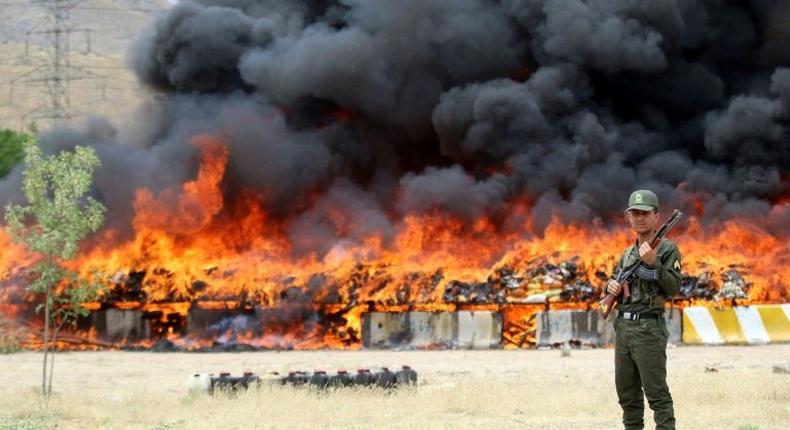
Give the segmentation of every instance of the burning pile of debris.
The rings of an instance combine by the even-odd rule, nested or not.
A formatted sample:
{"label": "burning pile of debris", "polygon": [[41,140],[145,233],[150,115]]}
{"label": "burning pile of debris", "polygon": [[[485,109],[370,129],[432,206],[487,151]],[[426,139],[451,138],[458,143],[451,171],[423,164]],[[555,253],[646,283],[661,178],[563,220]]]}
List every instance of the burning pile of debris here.
{"label": "burning pile of debris", "polygon": [[704,271],[698,276],[693,276],[686,273],[683,274],[681,284],[681,295],[683,299],[723,300],[729,300],[744,299],[748,298],[748,292],[753,283],[746,281],[742,273],[732,267],[719,275],[720,283],[715,273],[711,271]]}
{"label": "burning pile of debris", "polygon": [[403,365],[401,369],[393,372],[386,367],[381,367],[379,371],[373,373],[368,369],[358,369],[356,374],[352,375],[347,371],[340,369],[332,375],[323,370],[316,370],[312,373],[298,370],[289,371],[286,375],[282,375],[278,372],[270,372],[261,378],[251,371],[246,371],[240,376],[233,376],[228,372],[220,372],[218,377],[211,373],[196,373],[189,376],[186,383],[189,393],[204,393],[213,394],[217,392],[234,393],[252,388],[273,387],[306,387],[316,390],[338,389],[352,387],[387,389],[393,389],[417,385],[417,372],[407,365]]}
{"label": "burning pile of debris", "polygon": [[722,285],[716,297],[717,300],[726,299],[743,299],[748,297],[747,293],[752,284],[746,282],[742,275],[734,269],[732,269],[725,272],[721,275]]}
{"label": "burning pile of debris", "polygon": [[[579,303],[592,302],[600,296],[602,286],[610,276],[603,268],[596,269],[593,282],[577,257],[554,264],[546,257],[530,260],[521,271],[508,267],[496,269],[484,282],[466,282],[455,280],[448,282],[443,295],[443,300],[448,303],[493,304],[520,303],[573,302]],[[733,266],[717,276],[713,271],[705,270],[696,276],[683,272],[681,284],[681,295],[683,299],[726,300],[748,298],[748,293],[752,283],[746,281],[742,272]]]}
{"label": "burning pile of debris", "polygon": [[[496,269],[485,282],[471,282],[451,281],[444,290],[443,300],[448,303],[464,303],[487,304],[564,302],[593,302],[600,294],[600,287],[592,284],[583,266],[579,264],[579,258],[575,257],[555,265],[546,258],[539,258],[529,261],[522,270],[507,268]],[[608,277],[604,270],[598,269],[594,275],[601,286]]]}

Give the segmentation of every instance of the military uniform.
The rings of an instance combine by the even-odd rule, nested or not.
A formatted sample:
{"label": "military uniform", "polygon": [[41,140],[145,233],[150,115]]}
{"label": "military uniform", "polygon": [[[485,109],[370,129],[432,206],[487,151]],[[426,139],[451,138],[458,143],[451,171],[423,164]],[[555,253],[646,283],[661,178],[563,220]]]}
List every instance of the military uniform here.
{"label": "military uniform", "polygon": [[[623,410],[623,423],[626,430],[644,428],[644,396],[653,412],[657,430],[675,429],[675,422],[672,398],[666,382],[666,348],[669,335],[664,318],[665,297],[679,294],[681,277],[680,254],[676,245],[670,239],[664,239],[657,248],[655,265],[651,267],[641,263],[630,286],[631,297],[622,301],[614,326],[616,332],[615,349],[615,380],[619,403]],[[640,190],[632,194],[629,204],[629,209],[649,210],[658,207],[658,200],[652,192]],[[638,257],[639,242],[624,251],[616,270],[628,265]]]}

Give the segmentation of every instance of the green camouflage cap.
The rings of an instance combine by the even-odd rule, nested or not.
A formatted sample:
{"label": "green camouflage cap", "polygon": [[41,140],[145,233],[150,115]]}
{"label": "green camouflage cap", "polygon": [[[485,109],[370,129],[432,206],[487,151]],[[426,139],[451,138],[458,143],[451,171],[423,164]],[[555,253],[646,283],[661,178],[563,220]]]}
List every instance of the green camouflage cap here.
{"label": "green camouflage cap", "polygon": [[658,210],[659,206],[658,199],[654,192],[647,190],[637,190],[632,193],[629,198],[627,211],[632,209],[637,210],[645,211]]}

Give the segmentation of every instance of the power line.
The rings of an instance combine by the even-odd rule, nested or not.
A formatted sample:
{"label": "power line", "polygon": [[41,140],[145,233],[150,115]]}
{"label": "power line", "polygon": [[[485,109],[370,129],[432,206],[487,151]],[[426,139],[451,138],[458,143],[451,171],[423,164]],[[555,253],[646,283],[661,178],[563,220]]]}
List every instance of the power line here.
{"label": "power line", "polygon": [[[73,81],[87,79],[101,79],[102,76],[71,64],[71,51],[72,35],[81,34],[86,38],[87,53],[90,51],[90,30],[76,27],[71,19],[70,13],[78,4],[78,0],[35,0],[34,4],[43,8],[48,12],[46,16],[25,33],[25,65],[33,69],[18,76],[10,81],[11,86],[42,86],[46,88],[48,96],[48,103],[40,105],[31,113],[36,119],[51,120],[55,125],[72,118],[70,86]],[[35,37],[43,37],[46,46],[47,60],[43,63],[33,62],[29,55],[30,38]],[[9,99],[13,100],[13,87],[9,93]]]}
{"label": "power line", "polygon": [[[41,67],[47,65],[47,63],[42,63],[22,62],[14,63],[0,62],[0,67]],[[124,70],[129,70],[128,68],[123,66],[101,65],[88,65],[79,67],[86,69],[101,69]]]}
{"label": "power line", "polygon": [[[155,93],[145,88],[132,86],[123,86],[107,85],[101,84],[103,85],[71,85],[70,88],[78,90],[90,90],[101,91],[102,93],[106,93],[106,91],[127,92],[137,93],[143,95],[154,95]],[[0,83],[0,87],[7,86],[9,89],[8,98],[9,96],[9,105],[14,103],[13,88],[48,88],[46,84],[26,83],[27,84],[8,86]],[[106,100],[106,94],[101,97]]]}
{"label": "power line", "polygon": [[[149,13],[166,11],[167,9],[135,7],[118,7],[96,6],[78,6],[71,7],[71,10],[92,10],[107,11],[130,12],[144,12]],[[29,9],[37,8],[38,6],[34,4],[26,3],[0,2],[0,7],[11,7]]]}
{"label": "power line", "polygon": [[[109,58],[93,51],[91,37],[92,29],[78,28],[72,15],[73,11],[137,12],[149,14],[168,10],[142,7],[112,7],[84,5],[82,0],[33,0],[22,2],[0,1],[0,8],[12,8],[19,11],[33,9],[43,10],[47,14],[24,31],[24,52],[0,62],[0,68],[23,68],[17,75],[0,82],[0,88],[7,92],[7,98],[0,107],[17,106],[14,95],[17,90],[17,97],[21,94],[26,107],[30,101],[39,101],[40,105],[18,111],[17,117],[22,128],[31,121],[45,120],[55,124],[86,114],[71,107],[71,91],[76,90],[87,95],[95,103],[112,100],[114,96],[108,96],[108,92],[144,95],[151,92],[142,86],[125,85],[121,82],[107,83],[105,77],[92,71],[111,70],[130,70],[122,65],[96,64],[97,57],[99,62]],[[78,66],[74,64],[74,53],[83,55],[91,61],[78,61],[84,65]],[[47,99],[32,95],[43,89]],[[43,47],[32,52],[31,46]],[[0,118],[4,123],[6,118]]]}
{"label": "power line", "polygon": [[[70,88],[75,89],[97,89],[116,90],[133,91],[143,93],[148,93],[149,91],[144,88],[140,87],[130,86],[121,86],[89,85],[71,85]],[[47,88],[47,85],[43,83],[38,84],[34,83],[26,83],[24,84],[13,84],[12,86],[16,88]],[[0,84],[1,85],[8,85],[6,84]]]}

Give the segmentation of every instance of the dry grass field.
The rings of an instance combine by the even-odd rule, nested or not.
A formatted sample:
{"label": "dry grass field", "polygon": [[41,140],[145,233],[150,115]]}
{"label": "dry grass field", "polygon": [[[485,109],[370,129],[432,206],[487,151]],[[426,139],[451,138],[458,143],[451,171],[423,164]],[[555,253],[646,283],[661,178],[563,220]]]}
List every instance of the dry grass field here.
{"label": "dry grass field", "polygon": [[[46,411],[35,393],[42,364],[38,352],[0,355],[0,428],[118,429],[385,428],[421,429],[426,428],[456,429],[461,428],[612,429],[619,427],[619,409],[614,392],[612,350],[574,350],[570,357],[561,357],[560,351],[337,351],[226,353],[75,352],[59,354],[56,372],[56,394]],[[669,379],[680,429],[790,429],[790,375],[772,373],[772,365],[790,362],[790,344],[754,347],[681,347],[669,349]],[[365,390],[348,390],[318,393],[305,389],[264,389],[233,397],[186,396],[185,379],[191,372],[227,370],[237,374],[248,368],[260,373],[270,370],[302,369],[306,370],[388,366],[394,367],[409,363],[419,372],[420,380],[417,389],[388,393]],[[646,412],[647,428],[652,428],[652,412]],[[706,366],[718,367],[718,372],[705,372]]]}

